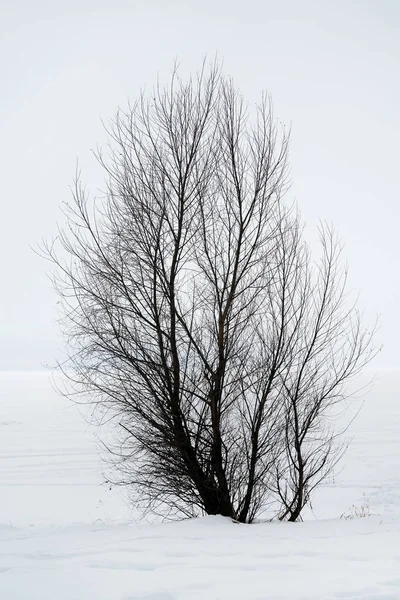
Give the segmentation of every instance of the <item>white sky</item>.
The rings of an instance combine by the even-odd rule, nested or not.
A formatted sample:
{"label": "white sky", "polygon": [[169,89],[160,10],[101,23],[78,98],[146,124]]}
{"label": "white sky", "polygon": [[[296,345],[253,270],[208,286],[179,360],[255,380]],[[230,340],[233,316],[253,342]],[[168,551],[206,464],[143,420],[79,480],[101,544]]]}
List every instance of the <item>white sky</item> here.
{"label": "white sky", "polygon": [[0,369],[40,369],[43,364],[53,364],[57,353],[56,297],[45,274],[49,267],[29,249],[54,234],[60,203],[70,199],[69,189],[78,156],[86,179],[94,187],[103,187],[89,150],[106,139],[100,120],[112,117],[117,107],[136,97],[141,86],[153,84],[157,76],[167,77],[176,57],[185,71],[196,71],[205,55],[218,55],[250,103],[257,100],[264,89],[272,95],[277,117],[292,127],[291,159],[293,184],[290,196],[296,199],[311,232],[320,218],[332,222],[345,242],[352,286],[360,291],[361,304],[370,323],[380,314],[381,327],[376,340],[385,347],[375,361],[375,366],[400,367],[399,206],[398,174],[400,119],[400,4],[399,0],[143,0],[1,0],[0,5],[0,57],[2,92],[0,96],[0,154],[1,188],[0,253],[2,286],[0,296]]}

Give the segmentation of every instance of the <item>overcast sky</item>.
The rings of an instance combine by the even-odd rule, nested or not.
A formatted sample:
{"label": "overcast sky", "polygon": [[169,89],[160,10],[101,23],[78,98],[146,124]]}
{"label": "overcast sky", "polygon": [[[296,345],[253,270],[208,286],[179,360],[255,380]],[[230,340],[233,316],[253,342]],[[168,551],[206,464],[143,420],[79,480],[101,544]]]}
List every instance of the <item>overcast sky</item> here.
{"label": "overcast sky", "polygon": [[100,121],[110,119],[118,108],[137,96],[140,88],[168,75],[176,58],[185,72],[197,71],[204,56],[217,54],[249,102],[256,101],[264,89],[272,95],[277,117],[292,128],[291,160],[293,185],[290,194],[298,203],[311,235],[320,218],[333,223],[345,242],[352,288],[360,290],[360,305],[365,310],[367,322],[379,315],[381,326],[376,340],[385,347],[373,364],[385,367],[400,367],[399,199],[400,69],[400,2],[396,0],[112,0],[1,0],[0,5],[0,53],[1,75],[0,117],[1,199],[0,228],[1,291],[0,298],[0,369],[39,369],[55,362],[60,344],[56,319],[56,298],[46,277],[48,266],[29,249],[54,233],[61,203],[70,199],[69,189],[78,156],[84,176],[92,187],[103,187],[89,149],[107,140]]}

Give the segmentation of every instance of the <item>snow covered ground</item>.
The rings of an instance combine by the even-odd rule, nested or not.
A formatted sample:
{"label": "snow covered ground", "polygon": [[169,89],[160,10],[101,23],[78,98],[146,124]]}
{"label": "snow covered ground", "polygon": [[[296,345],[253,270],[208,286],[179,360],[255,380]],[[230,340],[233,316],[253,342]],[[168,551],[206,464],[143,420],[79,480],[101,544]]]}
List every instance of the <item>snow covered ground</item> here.
{"label": "snow covered ground", "polygon": [[0,600],[276,600],[280,599],[305,600],[400,600],[400,404],[398,396],[400,371],[381,371],[350,431],[352,441],[338,474],[319,491],[304,523],[266,523],[248,526],[235,524],[218,516],[176,523],[146,524],[134,518],[123,492],[103,484],[104,465],[98,453],[97,430],[85,421],[76,407],[54,393],[47,374],[17,373],[0,373]]}

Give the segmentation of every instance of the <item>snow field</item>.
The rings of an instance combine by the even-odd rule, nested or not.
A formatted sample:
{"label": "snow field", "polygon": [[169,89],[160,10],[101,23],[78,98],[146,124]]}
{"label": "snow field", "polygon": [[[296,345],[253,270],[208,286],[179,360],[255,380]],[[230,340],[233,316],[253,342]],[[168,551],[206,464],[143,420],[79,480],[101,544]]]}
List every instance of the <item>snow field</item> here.
{"label": "snow field", "polygon": [[[0,600],[17,600],[287,600],[400,600],[400,404],[397,400],[400,371],[382,371],[378,377],[348,435],[352,440],[339,472],[317,494],[304,523],[260,523],[252,526],[235,524],[221,517],[210,517],[173,523],[149,524],[137,521],[122,490],[103,485],[105,466],[100,459],[96,428],[88,424],[75,406],[55,393],[46,374],[2,373],[0,377]],[[361,405],[355,401],[353,411]]]}

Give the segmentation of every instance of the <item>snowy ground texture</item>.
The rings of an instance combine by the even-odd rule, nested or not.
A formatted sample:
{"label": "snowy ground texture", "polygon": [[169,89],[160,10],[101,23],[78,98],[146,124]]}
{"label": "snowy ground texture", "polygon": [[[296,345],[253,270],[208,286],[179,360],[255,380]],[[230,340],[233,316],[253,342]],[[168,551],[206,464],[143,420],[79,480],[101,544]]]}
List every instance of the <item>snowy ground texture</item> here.
{"label": "snowy ground texture", "polygon": [[352,442],[338,474],[319,491],[304,523],[266,523],[248,526],[235,524],[221,517],[210,517],[176,523],[148,524],[135,521],[121,492],[102,484],[104,467],[99,456],[96,430],[85,422],[76,407],[56,395],[52,389],[48,375],[27,373],[0,373],[0,600],[264,600],[400,600],[400,404],[398,396],[400,372],[382,371],[366,398],[364,407],[351,428]]}

